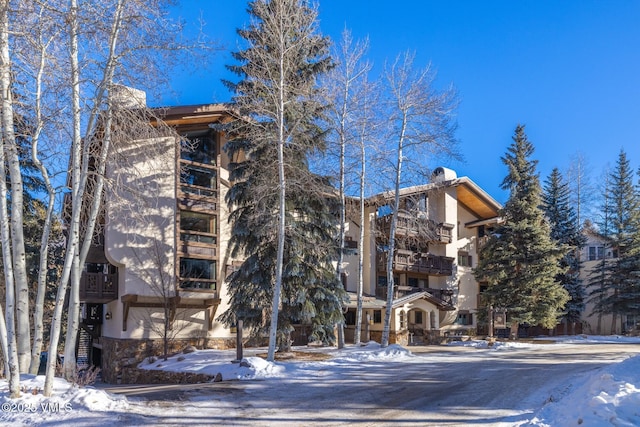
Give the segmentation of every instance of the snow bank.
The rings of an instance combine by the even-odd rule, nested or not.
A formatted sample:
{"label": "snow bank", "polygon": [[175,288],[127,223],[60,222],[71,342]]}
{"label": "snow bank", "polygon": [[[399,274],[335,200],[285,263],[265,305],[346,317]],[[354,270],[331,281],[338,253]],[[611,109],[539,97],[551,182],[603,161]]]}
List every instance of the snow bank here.
{"label": "snow bank", "polygon": [[187,354],[180,354],[170,357],[165,361],[161,359],[147,360],[138,366],[142,369],[153,369],[174,372],[185,372],[203,374],[214,376],[220,374],[222,380],[245,380],[277,377],[284,374],[284,368],[276,363],[270,362],[258,357],[245,357],[239,363],[233,360],[234,353],[228,351],[208,350],[200,350]]}
{"label": "snow bank", "polygon": [[549,403],[527,425],[544,427],[565,426],[601,426],[608,425],[624,427],[640,426],[640,356],[636,356],[601,370],[576,385],[575,389],[557,401]]}
{"label": "snow bank", "polygon": [[8,387],[6,381],[1,381],[0,404],[2,411],[0,418],[0,425],[31,425],[46,422],[68,424],[81,413],[84,419],[89,420],[93,418],[97,419],[107,413],[126,413],[129,408],[129,403],[125,397],[113,395],[101,390],[91,387],[79,388],[60,378],[54,378],[54,392],[52,397],[48,398],[41,395],[44,387],[44,376],[21,375],[21,384],[22,392],[20,398],[12,399],[8,397]]}
{"label": "snow bank", "polygon": [[333,360],[338,361],[352,362],[365,361],[374,361],[378,360],[383,361],[399,361],[414,357],[410,351],[401,346],[396,344],[392,344],[384,348],[379,344],[373,341],[371,341],[363,346],[357,347],[356,346],[343,349],[334,356]]}

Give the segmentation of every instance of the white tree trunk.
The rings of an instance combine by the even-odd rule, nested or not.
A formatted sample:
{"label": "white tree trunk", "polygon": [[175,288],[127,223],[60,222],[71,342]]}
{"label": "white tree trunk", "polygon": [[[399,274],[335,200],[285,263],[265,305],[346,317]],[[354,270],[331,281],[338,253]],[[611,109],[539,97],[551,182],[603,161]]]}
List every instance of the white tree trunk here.
{"label": "white tree trunk", "polygon": [[[107,98],[107,110],[104,114],[104,135],[101,140],[100,153],[95,162],[96,171],[94,175],[95,185],[90,195],[85,190],[88,177],[88,166],[91,160],[88,155],[91,151],[89,144],[85,144],[83,155],[82,172],[80,183],[82,191],[83,209],[89,210],[83,235],[79,240],[79,251],[75,254],[71,277],[67,332],[64,363],[65,377],[70,380],[77,372],[76,344],[80,322],[80,299],[79,295],[80,283],[82,269],[91,246],[96,222],[100,211],[102,191],[104,187],[104,180],[107,158],[111,144],[113,108],[111,101],[111,88],[116,62],[116,47],[121,26],[124,0],[120,0],[116,6],[113,23],[110,34],[109,55],[101,83],[96,98],[96,105],[101,105],[103,98]],[[95,109],[91,117],[97,117],[98,113]]]}
{"label": "white tree trunk", "polygon": [[3,102],[3,127],[5,131],[3,137],[6,149],[5,153],[11,181],[11,241],[14,276],[14,282],[16,297],[16,333],[19,369],[22,374],[28,372],[31,354],[30,344],[29,301],[29,293],[27,280],[25,247],[23,223],[23,187],[22,176],[13,127],[13,119],[11,94],[10,90]]}
{"label": "white tree trunk", "polygon": [[80,127],[80,89],[78,59],[78,31],[77,0],[70,0],[70,12],[68,18],[70,45],[69,59],[71,63],[72,113],[73,129],[71,151],[72,160],[70,173],[72,178],[72,206],[71,217],[69,221],[69,232],[65,260],[59,285],[51,327],[49,351],[43,394],[47,397],[51,397],[53,390],[53,383],[57,359],[57,353],[61,328],[63,305],[74,259],[79,249],[80,218],[82,205],[83,189],[80,188],[81,177],[82,141]]}
{"label": "white tree trunk", "polygon": [[[11,198],[10,218],[11,230],[11,242],[15,295],[15,302],[16,334],[18,358],[20,372],[27,372],[30,358],[29,294],[28,290],[23,223],[23,184],[15,132],[14,131],[13,89],[11,82],[11,61],[9,49],[9,39],[8,2],[3,2],[2,45],[2,126],[4,150],[4,161],[7,165],[11,184],[10,190]],[[4,174],[1,179],[6,179]]]}
{"label": "white tree trunk", "polygon": [[[339,113],[339,127],[338,134],[340,151],[339,160],[339,186],[340,208],[340,216],[339,237],[338,241],[339,249],[339,253],[337,267],[338,280],[342,283],[342,276],[344,273],[345,229],[346,215],[345,180],[345,153],[347,141],[346,134],[346,120],[348,112],[348,106],[350,87],[350,81],[347,75],[343,88],[341,109]],[[344,329],[344,322],[341,322],[337,325],[338,329],[338,348],[343,349],[345,344]]]}
{"label": "white tree trunk", "polygon": [[12,248],[7,200],[8,193],[6,180],[7,172],[5,166],[7,159],[4,147],[16,143],[13,134],[13,109],[11,93],[11,76],[9,46],[9,25],[8,20],[9,2],[5,0],[0,5],[0,90],[2,90],[2,140],[0,146],[0,233],[4,266],[6,299],[6,320],[7,346],[5,354],[8,364],[9,393],[12,398],[20,396],[20,378],[18,352],[16,338],[17,333],[15,316],[16,310],[15,282],[11,246]]}
{"label": "white tree trunk", "polygon": [[403,154],[404,137],[406,126],[406,115],[403,115],[402,126],[398,141],[394,186],[394,200],[392,209],[392,217],[390,226],[387,261],[387,296],[381,346],[386,348],[389,344],[390,334],[390,327],[394,294],[394,277],[393,273],[395,246],[395,238],[400,198],[400,187],[402,174]]}
{"label": "white tree trunk", "polygon": [[365,141],[361,140],[361,153],[360,162],[361,162],[359,198],[360,202],[360,210],[359,208],[360,218],[359,249],[358,256],[358,272],[357,295],[356,327],[354,343],[357,345],[361,343],[361,335],[360,331],[362,326],[363,298],[363,289],[364,285],[363,281],[364,261],[364,257],[365,219],[365,190],[366,168],[366,154]]}
{"label": "white tree trunk", "polygon": [[277,143],[278,165],[279,189],[278,225],[277,234],[277,247],[275,280],[272,304],[272,308],[268,352],[267,361],[274,361],[275,357],[279,308],[282,283],[284,255],[286,211],[286,181],[284,163],[285,127],[285,103],[284,74],[285,72],[284,43],[280,46],[279,71],[280,69],[278,100],[278,138]]}
{"label": "white tree trunk", "polygon": [[44,73],[47,62],[47,43],[42,43],[40,51],[38,69],[36,76],[35,119],[36,129],[32,137],[31,150],[32,161],[38,169],[45,185],[47,192],[47,204],[40,244],[36,296],[33,318],[33,340],[31,350],[31,360],[29,368],[29,373],[34,375],[38,373],[44,337],[44,330],[43,319],[48,267],[48,254],[56,192],[52,184],[47,170],[42,163],[39,156],[39,146],[40,138],[44,125],[42,114],[42,90]]}

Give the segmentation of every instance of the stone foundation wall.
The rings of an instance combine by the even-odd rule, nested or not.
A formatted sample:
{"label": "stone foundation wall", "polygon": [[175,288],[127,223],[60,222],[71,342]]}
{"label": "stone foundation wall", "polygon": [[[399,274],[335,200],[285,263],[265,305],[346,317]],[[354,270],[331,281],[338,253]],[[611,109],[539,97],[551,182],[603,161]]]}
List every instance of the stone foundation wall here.
{"label": "stone foundation wall", "polygon": [[[198,374],[162,374],[153,371],[137,369],[137,365],[148,357],[154,356],[158,358],[163,354],[163,342],[159,339],[154,340],[150,339],[139,340],[131,339],[115,339],[107,337],[102,337],[102,362],[101,370],[103,381],[107,383],[116,384],[169,383],[195,382],[206,381],[211,378],[196,378]],[[174,354],[179,353],[186,347],[190,345],[200,349],[224,349],[235,348],[235,338],[224,339],[220,338],[205,339],[192,338],[190,339],[177,339],[170,341],[168,354]]]}
{"label": "stone foundation wall", "polygon": [[[408,345],[408,331],[404,331],[406,332],[401,332],[397,334],[393,332],[390,332],[389,339],[389,344],[397,344],[405,346]],[[378,343],[382,343],[382,331],[370,331],[370,340]]]}
{"label": "stone foundation wall", "polygon": [[432,345],[439,345],[445,343],[446,343],[446,338],[442,336],[442,331],[440,330],[426,330],[428,331],[424,331],[424,335],[423,337],[425,344]]}

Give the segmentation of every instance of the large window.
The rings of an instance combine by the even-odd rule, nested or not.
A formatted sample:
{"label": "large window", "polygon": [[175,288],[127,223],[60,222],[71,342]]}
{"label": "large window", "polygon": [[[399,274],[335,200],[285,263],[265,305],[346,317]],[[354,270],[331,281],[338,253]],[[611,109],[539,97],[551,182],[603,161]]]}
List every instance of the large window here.
{"label": "large window", "polygon": [[215,136],[211,131],[207,130],[208,131],[193,132],[186,135],[188,141],[183,148],[181,152],[181,158],[184,160],[215,165],[217,154],[217,142]]}
{"label": "large window", "polygon": [[181,288],[202,289],[216,289],[216,261],[212,260],[197,259],[191,258],[180,258],[180,268]]}
{"label": "large window", "polygon": [[374,310],[373,313],[373,322],[374,324],[378,324],[382,323],[382,310]]}
{"label": "large window", "polygon": [[216,244],[216,216],[197,212],[186,211],[182,210],[180,213],[180,237],[182,241],[190,241],[203,243]]}
{"label": "large window", "polygon": [[460,311],[458,314],[455,324],[462,325],[472,325],[473,323],[473,315],[467,311]]}
{"label": "large window", "polygon": [[596,260],[600,260],[604,258],[604,247],[602,246],[589,246],[588,249],[588,259],[591,261]]}
{"label": "large window", "polygon": [[349,309],[345,314],[344,316],[346,325],[355,325],[356,323],[356,311],[352,309]]}
{"label": "large window", "polygon": [[468,252],[464,251],[459,251],[458,254],[458,265],[462,267],[472,267],[472,257]]}
{"label": "large window", "polygon": [[415,311],[414,314],[414,322],[415,324],[422,325],[423,323],[423,312],[421,311]]}
{"label": "large window", "polygon": [[214,190],[217,188],[217,182],[216,171],[213,169],[191,165],[182,165],[182,168],[180,176],[181,187],[182,191],[193,194],[208,196],[212,196],[216,194]]}
{"label": "large window", "polygon": [[102,274],[114,274],[118,271],[116,267],[108,263],[85,263],[84,269],[87,273]]}

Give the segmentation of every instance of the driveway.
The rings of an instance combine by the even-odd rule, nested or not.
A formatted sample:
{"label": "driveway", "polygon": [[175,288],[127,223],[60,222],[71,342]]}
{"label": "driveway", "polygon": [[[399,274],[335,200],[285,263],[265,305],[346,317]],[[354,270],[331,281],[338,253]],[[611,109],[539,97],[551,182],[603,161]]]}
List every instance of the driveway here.
{"label": "driveway", "polygon": [[[389,426],[464,426],[477,425],[512,426],[529,417],[548,401],[557,400],[569,391],[576,378],[640,352],[639,344],[616,344],[584,343],[580,344],[551,344],[534,348],[476,349],[468,347],[410,347],[416,357],[409,361],[390,362],[370,361],[357,364],[335,361],[325,370],[317,364],[308,364],[308,369],[300,376],[275,380],[226,382],[200,385],[106,387],[110,391],[127,395],[135,412],[145,413],[144,418],[133,414],[125,422],[165,425],[188,424],[238,426]],[[148,406],[160,408],[156,414],[149,415]]]}

